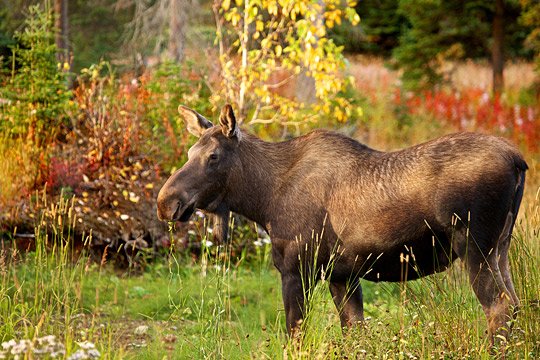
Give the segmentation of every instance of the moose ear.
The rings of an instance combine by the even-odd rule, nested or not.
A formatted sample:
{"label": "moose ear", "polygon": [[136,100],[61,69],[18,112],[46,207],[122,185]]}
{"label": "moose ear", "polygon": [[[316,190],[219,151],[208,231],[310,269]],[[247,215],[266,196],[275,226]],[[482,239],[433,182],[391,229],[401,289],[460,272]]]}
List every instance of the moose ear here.
{"label": "moose ear", "polygon": [[233,110],[232,106],[229,104],[227,104],[222,108],[219,120],[221,125],[223,134],[230,139],[234,137],[239,138],[240,134],[240,130],[237,123]]}
{"label": "moose ear", "polygon": [[183,116],[187,126],[187,130],[196,137],[200,137],[205,130],[213,126],[211,122],[201,115],[195,111],[185,106],[181,105],[178,108],[178,112]]}

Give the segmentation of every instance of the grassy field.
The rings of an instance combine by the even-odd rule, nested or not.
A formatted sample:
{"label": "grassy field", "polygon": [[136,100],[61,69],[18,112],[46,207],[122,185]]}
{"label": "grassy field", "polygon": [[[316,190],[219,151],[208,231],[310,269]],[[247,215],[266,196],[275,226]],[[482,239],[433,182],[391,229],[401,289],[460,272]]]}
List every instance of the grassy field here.
{"label": "grassy field", "polygon": [[[3,343],[0,358],[47,358],[51,357],[121,359],[195,358],[260,359],[330,359],[385,358],[426,359],[490,358],[492,354],[485,335],[486,327],[484,315],[467,282],[462,266],[458,261],[449,272],[407,283],[397,284],[363,282],[366,325],[344,334],[324,281],[313,290],[301,340],[288,341],[285,331],[279,276],[272,266],[269,254],[270,245],[261,244],[255,260],[231,262],[225,247],[218,250],[223,255],[214,260],[203,247],[198,263],[171,253],[150,263],[144,272],[133,273],[116,270],[105,262],[91,261],[83,252],[76,256],[72,248],[72,228],[77,222],[71,210],[73,200],[62,199],[52,205],[36,231],[36,250],[24,254],[3,243],[0,259],[0,339]],[[511,256],[513,275],[522,305],[510,340],[499,349],[512,359],[532,359],[540,357],[540,240],[539,186],[531,185],[528,189],[514,234]],[[528,184],[536,184],[537,175],[533,167]]]}

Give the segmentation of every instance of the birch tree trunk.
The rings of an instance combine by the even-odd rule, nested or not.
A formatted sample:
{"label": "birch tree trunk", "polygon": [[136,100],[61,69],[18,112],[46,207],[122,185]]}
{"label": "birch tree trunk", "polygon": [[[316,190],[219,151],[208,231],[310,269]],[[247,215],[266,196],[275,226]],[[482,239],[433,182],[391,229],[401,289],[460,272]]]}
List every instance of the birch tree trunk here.
{"label": "birch tree trunk", "polygon": [[169,12],[170,10],[169,27],[168,52],[169,59],[179,62],[183,60],[185,53],[186,23],[187,19],[186,13],[187,11],[187,0],[170,0],[170,5]]}

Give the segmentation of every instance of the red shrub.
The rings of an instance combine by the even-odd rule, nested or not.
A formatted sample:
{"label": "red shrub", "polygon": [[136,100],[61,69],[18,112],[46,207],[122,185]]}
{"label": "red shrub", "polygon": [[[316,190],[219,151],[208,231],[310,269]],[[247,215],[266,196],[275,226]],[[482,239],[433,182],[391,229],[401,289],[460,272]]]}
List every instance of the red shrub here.
{"label": "red shrub", "polygon": [[[485,130],[499,133],[504,136],[510,137],[517,142],[523,142],[530,151],[540,151],[540,121],[539,117],[540,109],[533,106],[509,105],[499,96],[492,97],[480,89],[470,88],[460,92],[455,92],[436,90],[423,92],[419,95],[409,94],[406,104],[411,114],[418,114],[423,113],[454,126],[460,130]],[[395,103],[402,104],[401,94],[397,90],[394,96]]]}

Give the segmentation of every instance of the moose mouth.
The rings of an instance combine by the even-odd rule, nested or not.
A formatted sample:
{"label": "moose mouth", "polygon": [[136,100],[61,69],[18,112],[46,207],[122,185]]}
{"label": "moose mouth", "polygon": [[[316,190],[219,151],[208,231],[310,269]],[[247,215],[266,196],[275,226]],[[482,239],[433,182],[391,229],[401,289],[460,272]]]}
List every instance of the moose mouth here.
{"label": "moose mouth", "polygon": [[173,216],[173,221],[177,221],[184,222],[188,221],[192,214],[194,213],[195,209],[195,203],[193,202],[186,205],[182,208],[179,205]]}

